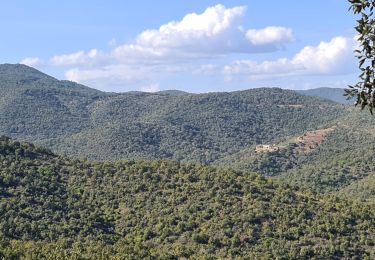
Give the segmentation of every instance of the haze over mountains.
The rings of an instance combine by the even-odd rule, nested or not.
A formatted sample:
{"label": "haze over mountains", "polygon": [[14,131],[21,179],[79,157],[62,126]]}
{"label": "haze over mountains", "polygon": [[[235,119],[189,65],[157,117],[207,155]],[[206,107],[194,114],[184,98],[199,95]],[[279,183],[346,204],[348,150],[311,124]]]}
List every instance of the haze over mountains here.
{"label": "haze over mountains", "polygon": [[67,81],[60,81],[25,65],[0,64],[0,134],[13,138],[0,138],[0,200],[0,257],[15,257],[28,256],[27,242],[39,257],[84,254],[86,258],[97,258],[99,254],[129,258],[150,257],[219,257],[223,258],[244,257],[333,258],[370,257],[374,255],[375,227],[375,182],[373,117],[350,106],[341,96],[342,89],[326,89],[295,91],[276,88],[262,88],[232,92],[193,94],[180,91],[106,93]]}

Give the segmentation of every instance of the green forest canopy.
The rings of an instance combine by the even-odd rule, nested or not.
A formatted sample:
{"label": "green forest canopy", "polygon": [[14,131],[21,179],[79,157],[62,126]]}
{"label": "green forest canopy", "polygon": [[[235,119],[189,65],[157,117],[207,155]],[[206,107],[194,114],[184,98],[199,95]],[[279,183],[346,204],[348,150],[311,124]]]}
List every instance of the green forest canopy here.
{"label": "green forest canopy", "polygon": [[368,260],[375,252],[375,208],[365,203],[357,203],[333,196],[314,195],[293,189],[289,186],[276,184],[271,180],[252,173],[167,161],[120,161],[115,163],[72,160],[57,156],[47,150],[3,137],[0,140],[0,188],[0,255],[7,259],[25,257],[40,259],[44,257],[51,259],[61,258],[106,259],[110,257],[129,258],[179,258],[184,257],[229,258],[238,257],[257,258],[261,257],[297,259],[304,258],[345,258],[358,257]]}

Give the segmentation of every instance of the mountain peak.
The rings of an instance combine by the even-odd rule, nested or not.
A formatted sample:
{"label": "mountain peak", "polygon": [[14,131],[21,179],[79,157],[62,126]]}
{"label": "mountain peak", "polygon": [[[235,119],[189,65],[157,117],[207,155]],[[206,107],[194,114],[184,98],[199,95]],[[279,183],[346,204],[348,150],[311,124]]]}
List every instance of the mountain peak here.
{"label": "mountain peak", "polygon": [[71,81],[61,80],[61,81],[38,70],[32,67],[26,65],[20,64],[0,64],[0,89],[6,90],[15,89],[21,90],[33,88],[37,87],[47,89],[57,89],[61,90],[66,89],[70,91],[74,90],[74,91],[82,93],[98,95],[103,94],[101,91],[94,89],[88,87]]}
{"label": "mountain peak", "polygon": [[56,80],[56,79],[46,74],[45,74],[38,70],[29,66],[22,64],[0,64],[0,76],[2,79],[6,79],[10,81],[31,80],[45,79]]}

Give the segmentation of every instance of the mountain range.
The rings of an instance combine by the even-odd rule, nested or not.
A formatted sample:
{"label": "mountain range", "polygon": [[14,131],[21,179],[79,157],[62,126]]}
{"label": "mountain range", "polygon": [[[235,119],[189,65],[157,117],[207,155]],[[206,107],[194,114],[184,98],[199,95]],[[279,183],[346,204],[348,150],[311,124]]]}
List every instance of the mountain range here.
{"label": "mountain range", "polygon": [[266,255],[270,258],[364,258],[373,256],[375,213],[375,181],[373,116],[350,106],[342,96],[343,89],[324,89],[297,91],[274,88],[259,88],[240,91],[197,94],[174,90],[151,93],[140,92],[110,93],[100,91],[69,81],[61,81],[25,65],[0,64],[0,135],[4,135],[0,142],[0,234],[0,258],[31,257],[28,245],[41,258],[81,255],[85,254],[86,259],[98,258],[99,253],[126,258],[186,258],[204,255],[209,258],[261,257]]}
{"label": "mountain range", "polygon": [[346,112],[347,108],[332,102],[302,95],[290,90],[261,88],[227,93],[192,94],[173,91],[154,93],[132,92],[119,94],[102,92],[71,82],[57,80],[24,65],[1,65],[0,70],[0,90],[3,94],[0,103],[0,133],[22,140],[27,140],[50,148],[54,151],[65,155],[96,160],[139,159],[155,159],[166,158],[176,160],[211,163],[227,155],[232,154],[252,145],[278,142],[281,138],[303,134],[307,130],[323,127]]}

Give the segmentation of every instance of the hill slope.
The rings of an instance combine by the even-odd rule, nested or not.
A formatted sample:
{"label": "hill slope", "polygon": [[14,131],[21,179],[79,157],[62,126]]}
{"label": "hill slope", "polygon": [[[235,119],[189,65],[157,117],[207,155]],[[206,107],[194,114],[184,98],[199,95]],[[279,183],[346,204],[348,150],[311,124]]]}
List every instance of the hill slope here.
{"label": "hill slope", "polygon": [[69,156],[86,157],[97,160],[109,159],[114,160],[127,158],[156,159],[164,158],[178,160],[211,163],[229,154],[235,153],[249,146],[261,143],[274,143],[285,137],[301,134],[307,129],[314,129],[325,126],[345,113],[346,109],[341,105],[311,97],[307,97],[290,90],[272,89],[256,89],[227,93],[192,94],[174,95],[162,93],[126,93],[120,94],[100,92],[71,82],[57,80],[23,65],[0,65],[0,91],[8,94],[0,103],[0,133],[19,139],[32,141]]}
{"label": "hill slope", "polygon": [[297,92],[304,95],[317,97],[325,99],[334,101],[338,103],[345,104],[354,104],[355,100],[354,99],[350,100],[346,100],[348,99],[344,96],[344,92],[345,93],[343,88],[333,88],[324,87],[320,88],[304,90],[298,90]]}
{"label": "hill slope", "polygon": [[[366,112],[353,110],[333,122],[331,126],[311,131],[307,131],[302,135],[286,138],[271,146],[251,146],[215,161],[214,164],[241,170],[248,170],[260,173],[267,176],[274,176],[278,180],[293,186],[309,190],[320,194],[338,192],[342,194],[350,190],[350,198],[356,197],[370,201],[374,199],[372,185],[375,174],[374,160],[375,156],[374,144],[375,140],[375,133],[373,129],[373,116]],[[364,191],[361,187],[367,187]]]}
{"label": "hill slope", "polygon": [[125,161],[113,163],[93,163],[59,157],[44,149],[2,137],[0,141],[0,235],[0,258],[70,258],[105,259],[109,257],[128,258],[183,258],[200,257],[213,258],[258,257],[295,259],[308,258],[363,258],[373,256],[375,239],[375,208],[332,197],[305,195],[288,187],[275,184],[270,180],[249,173],[167,161],[141,162]]}
{"label": "hill slope", "polygon": [[[281,181],[321,193],[338,192],[348,186],[355,187],[364,186],[356,183],[365,178],[370,178],[374,173],[372,162],[374,155],[372,144],[375,140],[372,130],[372,119],[364,113],[360,114],[346,106],[320,99],[301,95],[294,91],[277,89],[256,89],[226,93],[193,94],[176,92],[147,93],[137,92],[119,94],[101,92],[72,82],[60,81],[24,65],[9,65],[0,65],[0,90],[3,94],[0,103],[0,132],[22,140],[30,140],[73,158],[88,158],[97,160],[146,159],[170,159],[187,162],[197,162],[256,172],[270,176],[278,176]],[[305,141],[312,134],[326,129],[334,129],[315,143]],[[256,152],[259,145],[274,145],[279,149],[275,152]]]}
{"label": "hill slope", "polygon": [[[374,118],[366,112],[353,112],[340,119],[336,128],[317,149],[307,156],[301,158],[293,169],[287,171],[280,176],[285,182],[307,188],[319,192],[332,192],[339,191],[348,186],[355,187],[357,182],[362,183],[365,179],[369,180],[375,177],[375,166],[374,168],[375,152],[374,145],[375,139],[375,133],[373,130],[373,122]],[[359,193],[366,192],[371,193],[371,191],[362,191],[358,190]],[[371,199],[370,195],[367,199]],[[358,194],[359,197],[364,197]]]}
{"label": "hill slope", "polygon": [[24,139],[34,140],[39,143],[49,139],[54,138],[68,134],[77,133],[90,126],[90,114],[86,106],[99,98],[108,95],[96,90],[91,89],[81,85],[66,81],[59,81],[32,68],[22,65],[14,65],[6,64],[0,66],[0,90],[1,94],[0,101],[0,132]]}

